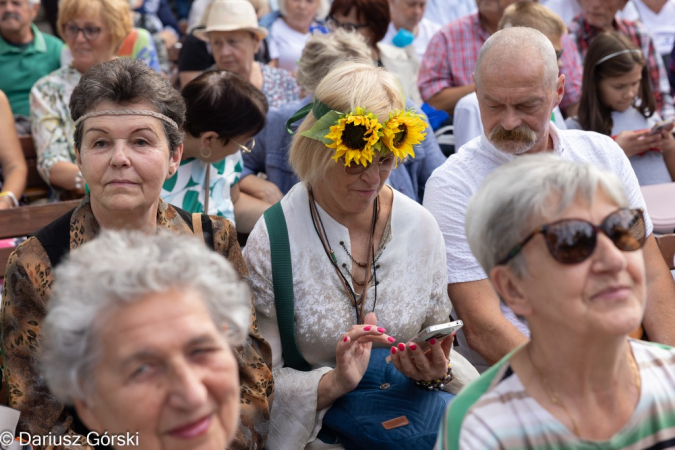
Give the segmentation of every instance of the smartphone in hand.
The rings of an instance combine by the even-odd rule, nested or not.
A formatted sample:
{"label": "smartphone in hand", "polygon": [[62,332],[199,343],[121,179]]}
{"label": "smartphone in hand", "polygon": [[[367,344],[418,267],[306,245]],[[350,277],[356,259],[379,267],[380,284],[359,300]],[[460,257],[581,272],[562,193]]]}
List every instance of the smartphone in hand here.
{"label": "smartphone in hand", "polygon": [[411,340],[424,348],[428,347],[428,341],[433,338],[440,341],[449,336],[458,330],[463,326],[463,321],[459,320],[451,322],[430,326],[424,329],[416,336]]}
{"label": "smartphone in hand", "polygon": [[671,129],[675,120],[675,118],[671,118],[657,123],[654,125],[648,134],[650,136],[655,135],[661,133],[661,131]]}

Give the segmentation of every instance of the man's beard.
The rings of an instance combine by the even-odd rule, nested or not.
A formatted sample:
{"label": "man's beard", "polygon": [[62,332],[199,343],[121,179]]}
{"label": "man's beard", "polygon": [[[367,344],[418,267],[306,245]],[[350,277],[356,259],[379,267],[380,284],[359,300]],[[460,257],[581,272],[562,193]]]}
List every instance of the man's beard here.
{"label": "man's beard", "polygon": [[501,125],[497,125],[490,132],[488,139],[496,148],[503,152],[517,155],[522,154],[530,150],[536,142],[537,136],[535,132],[524,124],[512,130],[505,130]]}

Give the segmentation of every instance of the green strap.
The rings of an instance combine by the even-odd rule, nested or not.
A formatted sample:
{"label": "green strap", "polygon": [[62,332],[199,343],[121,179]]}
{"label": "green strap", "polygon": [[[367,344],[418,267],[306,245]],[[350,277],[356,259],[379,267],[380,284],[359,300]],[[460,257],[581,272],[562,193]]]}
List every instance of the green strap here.
{"label": "green strap", "polygon": [[292,268],[288,232],[284,214],[280,202],[278,202],[264,212],[264,216],[268,232],[270,243],[272,273],[276,312],[285,366],[302,371],[310,371],[311,367],[303,357],[297,347],[294,330],[294,301]]}

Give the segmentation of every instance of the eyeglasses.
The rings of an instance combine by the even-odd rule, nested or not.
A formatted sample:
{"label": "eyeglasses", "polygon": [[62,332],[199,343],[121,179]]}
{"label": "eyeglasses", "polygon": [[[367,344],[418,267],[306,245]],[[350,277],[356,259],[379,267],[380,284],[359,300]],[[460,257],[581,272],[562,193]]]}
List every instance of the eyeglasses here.
{"label": "eyeglasses", "polygon": [[326,23],[327,27],[331,30],[334,30],[338,28],[341,28],[347,31],[352,32],[357,30],[368,26],[368,24],[355,24],[348,22],[341,22],[337,20],[332,16],[328,16]]}
{"label": "eyeglasses", "polygon": [[646,229],[643,211],[639,209],[630,209],[624,208],[609,214],[598,227],[587,221],[579,219],[565,219],[541,226],[512,249],[497,265],[503,265],[516,256],[522,249],[535,235],[540,234],[544,236],[549,252],[554,259],[563,264],[575,264],[583,261],[590,257],[596,247],[598,231],[602,231],[620,251],[635,251],[643,247],[646,239]]}
{"label": "eyeglasses", "polygon": [[[359,164],[352,160],[349,165],[345,165],[344,168],[345,173],[349,175],[358,175],[363,173],[369,169],[372,163],[365,166]],[[379,171],[391,171],[395,163],[395,158],[393,154],[390,154],[385,157],[378,160],[377,163],[379,167]],[[344,164],[344,159],[340,157],[340,161]]]}
{"label": "eyeglasses", "polygon": [[251,138],[251,140],[246,143],[246,145],[239,144],[239,143],[233,140],[232,140],[239,148],[243,153],[250,153],[253,149],[255,146],[255,138]]}
{"label": "eyeglasses", "polygon": [[74,24],[67,24],[64,28],[64,36],[69,39],[76,39],[79,33],[82,32],[85,39],[89,41],[96,39],[99,35],[103,28],[99,27],[85,26],[83,29]]}

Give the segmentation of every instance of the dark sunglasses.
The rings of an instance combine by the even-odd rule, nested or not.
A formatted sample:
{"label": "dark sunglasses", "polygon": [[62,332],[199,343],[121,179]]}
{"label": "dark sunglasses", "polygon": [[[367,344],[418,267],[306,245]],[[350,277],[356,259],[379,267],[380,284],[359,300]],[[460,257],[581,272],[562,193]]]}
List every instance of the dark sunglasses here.
{"label": "dark sunglasses", "polygon": [[345,30],[352,32],[357,30],[369,26],[366,24],[355,24],[348,22],[341,22],[337,20],[332,16],[328,16],[326,23],[327,27],[331,30],[336,30],[334,29],[341,28]]}
{"label": "dark sunglasses", "polygon": [[[369,169],[372,163],[365,166],[359,164],[352,160],[349,165],[345,165],[344,168],[345,173],[349,175],[358,175],[363,173]],[[390,171],[393,169],[395,162],[395,158],[393,154],[390,154],[385,157],[381,158],[376,162],[379,167],[379,171]],[[344,165],[344,159],[340,158],[341,161]]]}
{"label": "dark sunglasses", "polygon": [[531,239],[538,234],[543,234],[549,252],[554,259],[563,264],[572,264],[579,263],[590,257],[596,247],[598,231],[602,231],[614,244],[617,248],[623,251],[636,251],[643,247],[646,239],[646,226],[642,209],[630,209],[624,208],[616,211],[607,216],[599,226],[580,219],[565,219],[544,225],[529,235],[519,244],[514,247],[497,265],[503,265],[516,256]]}

